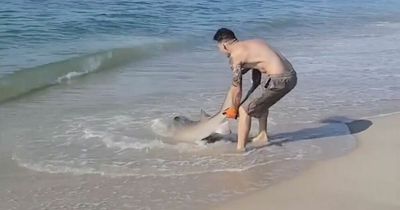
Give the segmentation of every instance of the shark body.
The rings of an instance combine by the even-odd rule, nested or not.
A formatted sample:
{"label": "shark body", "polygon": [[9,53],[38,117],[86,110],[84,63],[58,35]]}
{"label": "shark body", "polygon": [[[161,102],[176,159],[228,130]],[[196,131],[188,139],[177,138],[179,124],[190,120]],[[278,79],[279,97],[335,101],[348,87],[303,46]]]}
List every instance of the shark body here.
{"label": "shark body", "polygon": [[224,110],[228,108],[232,105],[232,99],[231,88],[227,94],[223,103],[219,111],[215,114],[211,116],[206,113],[202,110],[200,120],[192,120],[184,116],[177,116],[174,118],[173,125],[174,128],[172,138],[179,141],[193,142],[199,140],[204,140],[210,143],[223,139],[227,135],[231,133],[229,127],[228,122],[223,114]]}

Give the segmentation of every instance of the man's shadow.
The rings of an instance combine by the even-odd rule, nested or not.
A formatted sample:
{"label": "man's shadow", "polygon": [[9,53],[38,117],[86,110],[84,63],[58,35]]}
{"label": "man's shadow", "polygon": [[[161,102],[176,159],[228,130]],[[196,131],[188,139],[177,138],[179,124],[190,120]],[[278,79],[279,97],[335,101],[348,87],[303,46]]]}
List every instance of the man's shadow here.
{"label": "man's shadow", "polygon": [[255,149],[271,146],[281,146],[285,143],[300,141],[304,141],[322,138],[338,136],[342,136],[352,134],[356,134],[366,130],[373,124],[370,120],[361,119],[359,120],[354,120],[344,117],[330,117],[319,122],[323,125],[317,127],[307,128],[302,129],[289,132],[285,132],[274,134],[269,137],[270,140],[268,144],[258,146],[256,145],[250,146]]}

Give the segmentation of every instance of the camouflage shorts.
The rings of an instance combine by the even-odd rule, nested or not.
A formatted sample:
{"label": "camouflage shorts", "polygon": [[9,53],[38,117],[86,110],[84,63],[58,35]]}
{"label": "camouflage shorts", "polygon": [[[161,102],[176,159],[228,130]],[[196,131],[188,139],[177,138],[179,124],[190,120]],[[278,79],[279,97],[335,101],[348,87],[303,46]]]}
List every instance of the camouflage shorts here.
{"label": "camouflage shorts", "polygon": [[242,106],[247,112],[250,116],[257,118],[261,117],[267,112],[269,108],[277,102],[284,96],[288,93],[296,86],[297,82],[297,76],[295,71],[291,71],[284,74],[278,75],[274,75],[264,76],[260,85],[250,96],[242,105]]}

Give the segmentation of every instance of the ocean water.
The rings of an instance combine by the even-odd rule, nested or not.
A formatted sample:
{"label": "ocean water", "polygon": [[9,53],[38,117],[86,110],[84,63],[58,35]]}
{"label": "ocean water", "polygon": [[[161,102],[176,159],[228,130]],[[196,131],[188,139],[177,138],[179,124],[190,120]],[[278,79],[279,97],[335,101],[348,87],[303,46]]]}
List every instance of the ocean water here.
{"label": "ocean water", "polygon": [[[315,1],[311,0],[293,1],[236,1],[174,0],[124,1],[120,0],[82,1],[68,0],[61,2],[48,1],[4,0],[0,5],[0,209],[203,209],[291,177],[317,160],[346,154],[356,146],[356,141],[349,133],[345,122],[368,116],[399,111],[400,105],[400,2],[394,0],[372,1]],[[298,74],[299,80],[296,88],[271,109],[269,129],[272,141],[289,141],[281,146],[270,146],[240,154],[234,152],[235,144],[225,141],[207,145],[201,142],[185,143],[170,143],[156,133],[162,132],[162,123],[179,114],[198,119],[201,107],[210,113],[215,113],[223,101],[230,82],[230,73],[227,59],[218,53],[211,36],[220,27],[228,27],[235,31],[239,39],[262,38],[281,51],[292,63]]]}

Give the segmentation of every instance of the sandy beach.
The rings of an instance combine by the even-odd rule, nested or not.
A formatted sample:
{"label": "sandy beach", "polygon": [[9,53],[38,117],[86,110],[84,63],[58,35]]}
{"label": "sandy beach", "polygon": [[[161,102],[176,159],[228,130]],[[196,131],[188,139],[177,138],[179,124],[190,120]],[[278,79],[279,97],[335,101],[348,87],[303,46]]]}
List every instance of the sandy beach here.
{"label": "sandy beach", "polygon": [[349,128],[358,141],[358,145],[356,149],[348,155],[337,158],[319,162],[303,173],[299,176],[287,181],[282,182],[266,189],[225,204],[214,209],[229,210],[241,209],[262,210],[276,210],[297,209],[295,210],[311,209],[354,210],[358,209],[363,210],[369,209],[374,210],[391,210],[400,209],[400,133],[399,129],[400,121],[400,115],[399,113],[382,117],[370,118],[372,125],[367,129],[358,133],[364,125],[365,121],[355,121],[348,124]]}
{"label": "sandy beach", "polygon": [[[319,209],[400,209],[399,145],[395,139],[400,115],[381,115],[400,111],[400,0],[392,0],[332,1],[289,0],[219,1],[197,0],[147,1],[106,0],[98,1],[32,1],[2,0],[0,4],[0,184],[0,209],[31,210],[200,210],[213,208],[226,209]],[[219,112],[232,82],[230,59],[220,51],[214,36],[221,27],[231,29],[239,41],[261,39],[290,61],[297,74],[298,80],[296,87],[270,108],[268,123],[271,144],[248,143],[246,152],[236,152],[237,121],[229,120],[230,129],[211,120],[201,120],[201,109],[211,116]],[[200,139],[221,128],[228,136],[213,135],[218,141],[209,145]],[[244,97],[253,85],[251,71],[242,77]],[[259,129],[259,120],[253,119],[250,136],[256,135]],[[189,137],[176,139],[178,133],[187,133]],[[264,93],[264,88],[259,88],[254,96]],[[254,65],[265,59],[257,58]]]}

